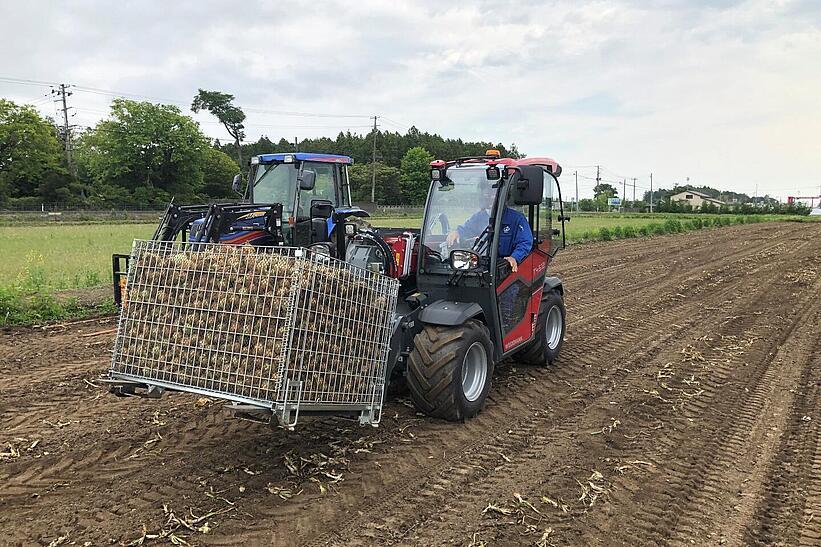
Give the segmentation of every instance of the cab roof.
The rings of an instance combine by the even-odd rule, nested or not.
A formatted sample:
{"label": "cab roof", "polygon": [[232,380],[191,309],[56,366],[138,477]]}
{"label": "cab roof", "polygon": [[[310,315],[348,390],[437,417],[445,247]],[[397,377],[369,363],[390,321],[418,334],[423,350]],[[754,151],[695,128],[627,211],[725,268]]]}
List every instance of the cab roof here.
{"label": "cab roof", "polygon": [[353,165],[353,158],[343,155],[312,153],[294,152],[292,153],[278,153],[262,154],[257,156],[260,163],[270,163],[285,162],[287,157],[294,161],[311,161],[331,163],[337,163],[349,165]]}
{"label": "cab roof", "polygon": [[442,160],[435,160],[431,162],[431,167],[455,167],[475,165],[496,165],[514,167],[532,165],[536,165],[549,167],[551,172],[557,177],[561,174],[562,170],[560,165],[554,159],[547,157],[533,157],[518,159],[489,156],[478,156],[474,157],[468,157],[446,162]]}

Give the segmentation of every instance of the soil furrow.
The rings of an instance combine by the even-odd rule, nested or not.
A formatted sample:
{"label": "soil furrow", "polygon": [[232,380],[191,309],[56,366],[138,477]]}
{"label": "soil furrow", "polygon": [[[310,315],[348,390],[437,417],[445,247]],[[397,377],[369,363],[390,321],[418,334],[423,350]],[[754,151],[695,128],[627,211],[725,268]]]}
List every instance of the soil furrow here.
{"label": "soil furrow", "polygon": [[[9,543],[50,543],[65,534],[69,542],[126,543],[166,523],[163,505],[179,514],[231,510],[210,519],[208,533],[187,530],[182,536],[195,544],[468,544],[472,541],[516,545],[545,539],[545,544],[779,543],[813,545],[821,535],[818,422],[818,355],[811,344],[819,337],[818,283],[821,225],[784,223],[743,226],[641,240],[585,245],[559,255],[556,265],[566,287],[569,325],[565,347],[556,368],[538,369],[507,362],[499,366],[488,405],[478,418],[460,425],[419,417],[402,397],[387,401],[380,429],[364,429],[342,418],[306,421],[293,433],[224,417],[218,404],[180,393],[157,400],[119,399],[86,383],[107,368],[111,335],[94,333],[112,326],[111,320],[70,325],[51,331],[15,329],[0,334],[0,452],[11,446],[13,456],[0,459],[0,532]],[[295,476],[285,464],[289,458],[307,462],[330,461],[329,475]]]}

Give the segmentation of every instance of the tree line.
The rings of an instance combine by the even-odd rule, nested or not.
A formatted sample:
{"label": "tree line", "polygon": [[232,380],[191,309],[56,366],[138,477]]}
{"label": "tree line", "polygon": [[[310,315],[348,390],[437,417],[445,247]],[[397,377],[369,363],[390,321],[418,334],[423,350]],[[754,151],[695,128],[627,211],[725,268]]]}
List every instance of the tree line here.
{"label": "tree line", "polygon": [[[114,98],[107,118],[72,137],[72,160],[69,165],[65,154],[62,131],[51,118],[43,117],[32,107],[0,99],[0,206],[38,206],[41,202],[104,208],[123,206],[159,206],[173,199],[180,204],[235,199],[230,187],[234,174],[247,172],[250,157],[263,153],[299,151],[343,154],[351,156],[356,162],[349,172],[355,201],[370,201],[372,178],[376,174],[375,197],[376,203],[418,205],[424,202],[428,184],[429,162],[435,158],[451,159],[457,157],[482,154],[491,146],[512,157],[520,156],[514,145],[446,138],[411,127],[406,133],[376,130],[365,134],[341,132],[334,138],[322,137],[307,139],[294,143],[283,138],[276,141],[264,136],[254,142],[244,142],[245,115],[233,102],[233,95],[199,89],[192,103],[192,111],[209,111],[224,125],[234,142],[211,141],[201,130],[196,121],[176,106]],[[372,163],[375,138],[376,142],[376,163]]]}
{"label": "tree line", "polygon": [[[191,112],[209,111],[223,126],[234,142],[211,141],[201,130],[196,121],[176,106],[114,98],[107,117],[71,139],[72,159],[70,165],[64,152],[65,136],[52,119],[43,117],[32,107],[0,99],[0,206],[37,206],[44,202],[87,207],[160,206],[173,199],[180,204],[235,199],[229,184],[235,173],[247,173],[249,158],[263,153],[297,151],[351,155],[355,162],[349,171],[354,202],[371,202],[372,185],[375,203],[390,205],[423,205],[429,184],[429,162],[435,158],[446,159],[483,154],[489,148],[496,148],[506,157],[523,157],[515,145],[447,138],[412,127],[404,133],[372,130],[366,134],[339,132],[335,138],[317,137],[295,142],[263,136],[255,142],[245,142],[245,114],[230,94],[199,89],[192,101]],[[804,213],[809,209],[799,204],[783,204],[767,196],[755,199],[745,194],[720,191],[710,187],[684,185],[653,192],[654,210],[661,212],[692,212],[691,206],[670,200],[671,196],[686,189],[698,191],[733,204],[724,206],[704,205],[699,212]],[[578,207],[586,211],[609,211],[608,198],[619,196],[617,187],[602,182],[594,188],[594,198],[580,200]],[[636,210],[649,209],[650,193],[646,191],[643,202],[624,202],[623,207]]]}

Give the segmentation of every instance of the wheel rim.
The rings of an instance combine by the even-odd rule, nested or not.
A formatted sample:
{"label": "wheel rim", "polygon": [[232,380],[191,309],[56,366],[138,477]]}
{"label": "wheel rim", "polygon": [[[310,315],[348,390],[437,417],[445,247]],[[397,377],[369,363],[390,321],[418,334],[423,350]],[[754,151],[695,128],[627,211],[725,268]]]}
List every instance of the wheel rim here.
{"label": "wheel rim", "polygon": [[466,399],[471,402],[477,400],[483,392],[486,381],[487,373],[487,353],[483,344],[479,342],[474,342],[468,349],[463,360],[461,376],[462,390]]}
{"label": "wheel rim", "polygon": [[545,332],[546,340],[548,348],[552,351],[558,347],[562,336],[562,320],[561,311],[558,306],[553,305],[548,312],[546,321]]}

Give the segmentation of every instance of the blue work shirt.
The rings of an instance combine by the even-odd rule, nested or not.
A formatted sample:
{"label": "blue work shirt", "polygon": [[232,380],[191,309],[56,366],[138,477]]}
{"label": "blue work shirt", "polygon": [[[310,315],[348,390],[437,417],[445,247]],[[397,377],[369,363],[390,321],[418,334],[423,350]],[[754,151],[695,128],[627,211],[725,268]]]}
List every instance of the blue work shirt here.
{"label": "blue work shirt", "polygon": [[[526,217],[520,212],[506,206],[502,216],[499,237],[499,257],[505,257],[509,256],[515,259],[517,263],[521,263],[532,250],[533,238],[532,232]],[[485,208],[475,213],[456,229],[461,239],[479,236],[489,224],[490,216]]]}

